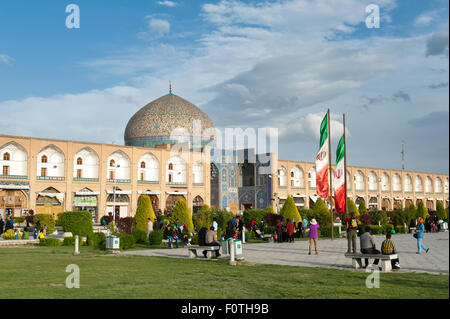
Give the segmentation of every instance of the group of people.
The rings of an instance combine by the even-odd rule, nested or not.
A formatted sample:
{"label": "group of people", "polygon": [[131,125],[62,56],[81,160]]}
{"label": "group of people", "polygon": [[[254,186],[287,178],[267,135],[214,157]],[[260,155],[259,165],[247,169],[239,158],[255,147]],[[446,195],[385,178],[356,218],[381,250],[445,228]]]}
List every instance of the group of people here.
{"label": "group of people", "polygon": [[[186,225],[179,221],[178,220],[171,224],[167,219],[165,223],[159,222],[155,222],[155,226],[151,225],[151,221],[149,218],[149,229],[158,230],[163,229],[163,233],[164,239],[168,239],[168,247],[171,248],[173,247],[173,243],[175,242],[177,248],[179,248],[179,243],[181,242],[185,245],[189,245],[190,241]],[[149,230],[148,235],[150,234],[151,230]]]}
{"label": "group of people", "polygon": [[[381,243],[381,251],[377,249],[375,243],[373,235],[372,236],[370,226],[366,226],[363,233],[360,236],[360,250],[362,254],[379,254],[388,255],[397,254],[398,251],[392,239],[392,231],[387,231],[385,240]],[[347,223],[347,234],[348,246],[347,253],[357,253],[357,235],[358,223],[354,213],[351,213],[350,217],[345,218],[345,222]],[[420,254],[422,249],[427,253],[431,250],[423,243],[425,228],[423,217],[419,217],[417,227],[413,237],[417,239],[417,250],[416,254]],[[391,260],[393,270],[394,269],[400,269],[399,258]],[[378,266],[379,259],[375,259],[373,264]],[[368,264],[368,257],[365,260],[365,268]]]}
{"label": "group of people", "polygon": [[3,217],[4,216],[0,215],[0,235],[10,229],[14,229],[14,221],[12,217],[10,216],[9,215],[6,219],[6,223],[3,219]]}

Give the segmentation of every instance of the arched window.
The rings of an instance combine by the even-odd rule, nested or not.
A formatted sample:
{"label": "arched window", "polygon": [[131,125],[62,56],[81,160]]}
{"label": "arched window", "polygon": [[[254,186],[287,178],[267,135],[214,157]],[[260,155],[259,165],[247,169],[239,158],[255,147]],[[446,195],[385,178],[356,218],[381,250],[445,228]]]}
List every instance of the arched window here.
{"label": "arched window", "polygon": [[173,164],[171,163],[169,163],[168,168],[168,170],[173,170]]}
{"label": "arched window", "polygon": [[401,192],[402,186],[401,179],[400,175],[396,173],[396,175],[395,173],[392,180],[393,186],[393,191],[396,192]]}
{"label": "arched window", "polygon": [[143,162],[141,162],[141,168],[145,169],[146,168],[146,164],[143,160]]}
{"label": "arched window", "polygon": [[10,161],[10,154],[8,153],[4,153],[3,160],[6,161]]}
{"label": "arched window", "polygon": [[41,163],[48,163],[48,157],[45,155],[44,154],[41,158]]}
{"label": "arched window", "polygon": [[281,187],[285,187],[287,186],[286,169],[282,166],[278,171],[278,178],[279,186]]}
{"label": "arched window", "polygon": [[83,161],[81,157],[77,158],[77,165],[83,165]]}
{"label": "arched window", "polygon": [[116,161],[112,160],[110,162],[110,167],[115,167],[115,162]]}
{"label": "arched window", "polygon": [[406,176],[405,174],[404,181],[404,191],[407,192],[412,192],[413,187],[412,184],[412,179],[410,175],[408,173]]}

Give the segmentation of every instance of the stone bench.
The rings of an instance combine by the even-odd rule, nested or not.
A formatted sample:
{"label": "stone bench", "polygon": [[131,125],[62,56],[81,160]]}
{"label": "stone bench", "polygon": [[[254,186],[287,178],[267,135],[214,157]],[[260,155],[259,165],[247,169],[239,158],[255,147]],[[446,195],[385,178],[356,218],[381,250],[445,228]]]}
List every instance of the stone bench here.
{"label": "stone bench", "polygon": [[354,254],[350,253],[351,254],[347,253],[345,255],[346,258],[352,258],[352,264],[355,269],[363,268],[362,263],[362,259],[379,259],[381,263],[382,268],[384,272],[388,272],[392,270],[392,267],[391,260],[396,259],[398,258],[398,254],[387,255],[379,254],[366,254],[358,253]]}
{"label": "stone bench", "polygon": [[215,251],[219,251],[220,250],[220,246],[189,246],[188,249],[189,254],[189,258],[195,258],[199,257],[198,253],[197,252],[198,250],[202,251],[202,252],[206,250],[207,252],[206,258],[210,260],[213,256],[213,252],[215,256]]}

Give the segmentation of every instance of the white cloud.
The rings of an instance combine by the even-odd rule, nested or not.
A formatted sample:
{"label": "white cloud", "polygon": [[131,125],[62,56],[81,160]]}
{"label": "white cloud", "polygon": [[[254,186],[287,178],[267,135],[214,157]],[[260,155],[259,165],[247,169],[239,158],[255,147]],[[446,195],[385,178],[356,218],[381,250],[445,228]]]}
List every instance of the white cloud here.
{"label": "white cloud", "polygon": [[0,62],[3,63],[8,64],[14,61],[15,60],[11,57],[5,54],[0,54]]}
{"label": "white cloud", "polygon": [[166,0],[162,1],[157,1],[156,3],[163,6],[172,7],[176,7],[178,4],[172,1]]}
{"label": "white cloud", "polygon": [[415,19],[413,24],[418,27],[425,27],[430,25],[438,16],[437,11],[432,11],[424,13],[421,14]]}

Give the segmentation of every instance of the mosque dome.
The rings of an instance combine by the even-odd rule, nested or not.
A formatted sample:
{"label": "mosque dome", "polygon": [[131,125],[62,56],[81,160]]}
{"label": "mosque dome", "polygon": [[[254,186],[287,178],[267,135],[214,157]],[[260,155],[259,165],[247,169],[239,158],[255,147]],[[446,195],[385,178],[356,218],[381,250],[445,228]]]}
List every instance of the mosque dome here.
{"label": "mosque dome", "polygon": [[[202,111],[196,106],[188,101],[170,92],[169,94],[161,97],[151,102],[140,109],[128,122],[125,132],[125,145],[131,146],[152,147],[161,144],[173,144],[179,141],[192,141],[192,137],[197,136],[201,137],[204,130],[210,128],[214,128],[213,123],[206,113]],[[202,138],[202,145],[215,138]],[[195,128],[196,123],[200,123],[199,129]],[[193,122],[197,120],[201,122]]]}

